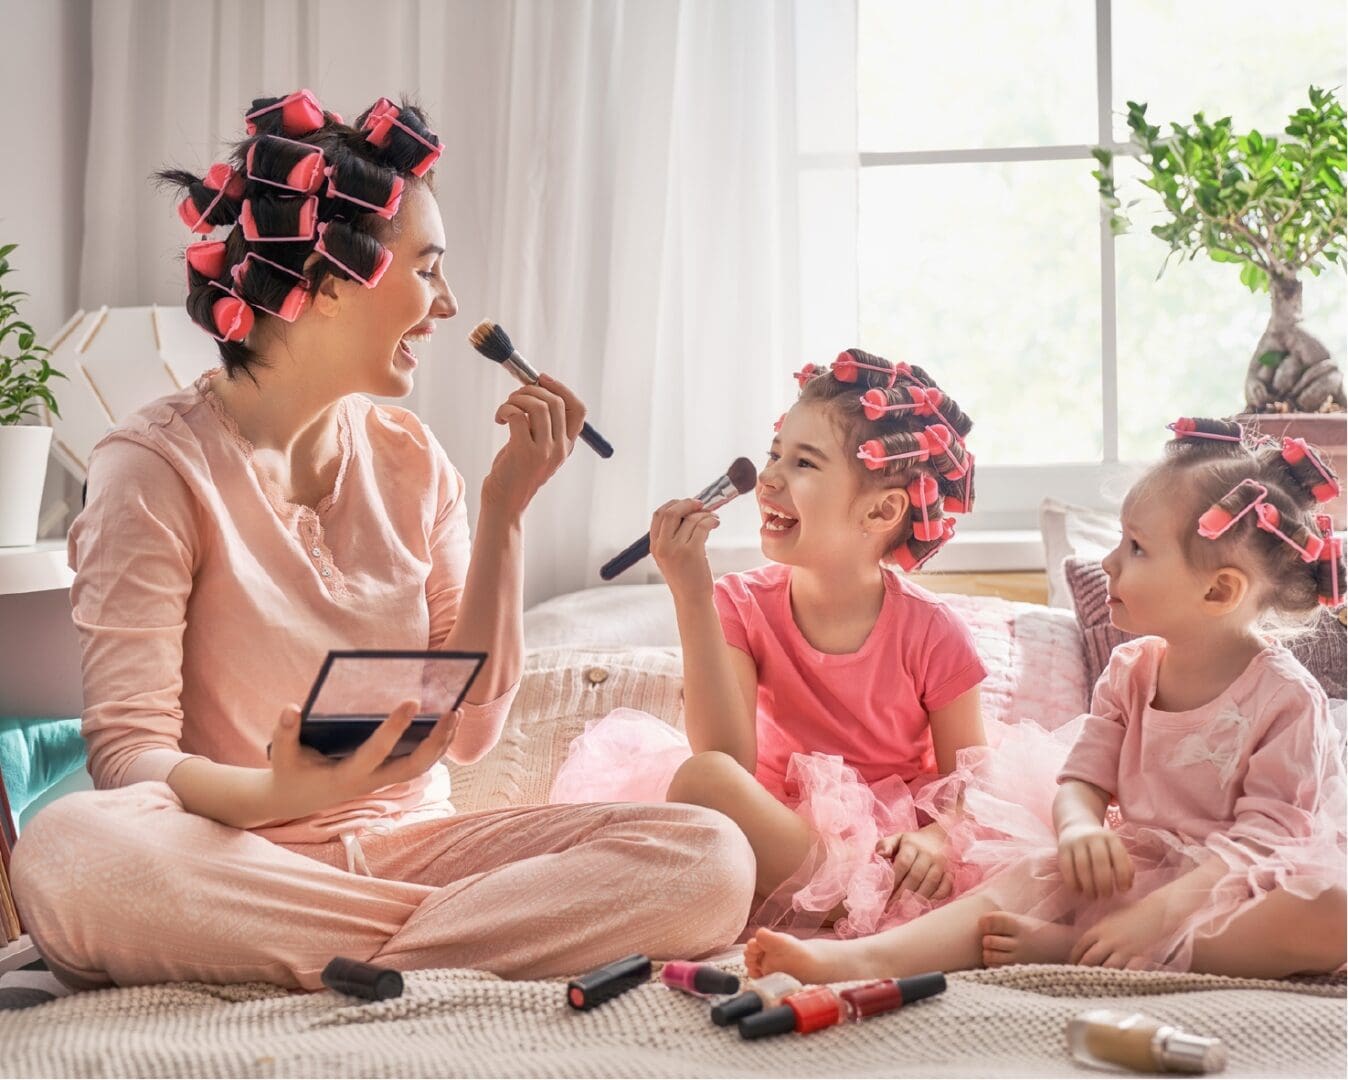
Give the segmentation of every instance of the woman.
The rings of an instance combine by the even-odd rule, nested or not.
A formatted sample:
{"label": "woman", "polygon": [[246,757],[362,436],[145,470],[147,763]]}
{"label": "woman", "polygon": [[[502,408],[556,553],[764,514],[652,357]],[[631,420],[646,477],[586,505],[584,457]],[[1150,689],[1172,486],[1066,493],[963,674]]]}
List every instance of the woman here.
{"label": "woman", "polygon": [[[537,806],[455,815],[444,758],[471,764],[496,744],[522,669],[522,512],[571,451],[585,408],[555,379],[512,392],[495,416],[511,433],[482,484],[478,529],[470,549],[462,478],[415,415],[365,398],[408,394],[417,363],[412,344],[457,310],[443,272],[444,230],[429,182],[440,145],[419,110],[382,99],[349,127],[304,92],[255,102],[233,161],[198,177],[174,169],[160,175],[187,188],[179,213],[194,232],[224,225],[228,236],[188,247],[189,313],[219,341],[224,367],[138,412],[101,441],[91,460],[88,504],[70,532],[74,617],[82,638],[88,764],[98,790],[61,799],[32,821],[13,855],[12,874],[23,919],[52,970],[72,988],[186,979],[317,988],[326,961],[339,954],[397,968],[472,966],[516,978],[573,973],[637,950],[662,957],[694,955],[731,943],[746,918],[755,872],[745,839],[725,817],[691,806]],[[329,648],[475,649],[490,655],[465,704],[408,757],[385,757],[411,720],[413,702],[399,706],[355,755],[336,764],[299,747],[297,707]]]}

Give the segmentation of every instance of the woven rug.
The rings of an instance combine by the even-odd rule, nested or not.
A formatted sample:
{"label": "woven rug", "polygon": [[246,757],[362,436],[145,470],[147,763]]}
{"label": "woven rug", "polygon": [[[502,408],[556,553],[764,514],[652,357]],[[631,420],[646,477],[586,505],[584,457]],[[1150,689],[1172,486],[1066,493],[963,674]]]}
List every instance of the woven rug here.
{"label": "woven rug", "polygon": [[953,975],[945,995],[858,1025],[749,1042],[710,1023],[706,1003],[651,982],[584,1015],[565,1007],[562,981],[508,982],[475,971],[435,970],[408,974],[402,998],[367,1004],[331,993],[293,996],[266,985],[216,986],[180,984],[84,993],[21,1012],[0,1013],[0,1076],[358,1077],[363,1076],[730,1076],[1053,1077],[1101,1075],[1075,1063],[1064,1050],[1067,1019],[1091,1006],[1139,1009],[1195,1032],[1222,1037],[1231,1055],[1225,1076],[1342,1077],[1345,1073],[1345,1009],[1343,980],[1268,982],[1199,976],[1025,966]]}

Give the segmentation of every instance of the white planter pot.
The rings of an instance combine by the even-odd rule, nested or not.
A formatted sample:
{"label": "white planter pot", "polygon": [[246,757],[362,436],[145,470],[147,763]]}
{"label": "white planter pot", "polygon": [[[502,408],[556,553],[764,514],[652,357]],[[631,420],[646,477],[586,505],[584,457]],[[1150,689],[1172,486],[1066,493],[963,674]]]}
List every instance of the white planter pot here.
{"label": "white planter pot", "polygon": [[50,426],[0,425],[0,547],[25,546],[35,543],[52,433]]}

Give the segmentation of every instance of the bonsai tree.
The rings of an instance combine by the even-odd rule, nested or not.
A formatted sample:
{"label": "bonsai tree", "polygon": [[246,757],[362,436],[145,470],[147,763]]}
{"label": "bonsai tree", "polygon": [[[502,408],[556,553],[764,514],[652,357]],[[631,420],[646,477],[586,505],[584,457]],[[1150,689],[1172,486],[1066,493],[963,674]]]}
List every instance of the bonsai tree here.
{"label": "bonsai tree", "polygon": [[7,290],[2,279],[12,271],[8,257],[17,244],[0,246],[0,425],[14,425],[36,412],[39,402],[45,404],[54,415],[60,416],[57,403],[47,383],[50,378],[66,378],[64,374],[51,367],[47,359],[49,349],[36,344],[36,334],[30,325],[18,318],[18,302],[27,292]]}
{"label": "bonsai tree", "polygon": [[[1229,116],[1209,124],[1199,112],[1190,127],[1172,124],[1168,136],[1146,121],[1146,104],[1127,102],[1130,140],[1148,174],[1142,184],[1159,194],[1169,220],[1150,229],[1171,247],[1161,273],[1175,256],[1205,253],[1214,261],[1239,264],[1241,281],[1252,291],[1271,291],[1272,316],[1250,362],[1245,384],[1246,405],[1250,412],[1335,411],[1345,408],[1343,376],[1324,345],[1300,327],[1303,269],[1316,277],[1330,265],[1345,267],[1345,109],[1333,93],[1311,86],[1308,103],[1290,116],[1283,139],[1254,132],[1233,135]],[[1096,147],[1092,152],[1101,167],[1094,174],[1115,235],[1127,231],[1130,224],[1116,194],[1111,151]]]}

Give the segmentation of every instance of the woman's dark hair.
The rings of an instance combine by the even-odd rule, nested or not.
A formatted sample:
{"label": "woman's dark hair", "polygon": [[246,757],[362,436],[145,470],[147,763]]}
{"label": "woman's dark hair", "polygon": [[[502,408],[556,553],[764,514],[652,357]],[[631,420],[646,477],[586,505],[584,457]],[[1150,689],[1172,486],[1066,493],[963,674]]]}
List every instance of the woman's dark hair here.
{"label": "woman's dark hair", "polygon": [[[176,167],[156,172],[157,181],[183,190],[178,214],[193,231],[208,233],[217,226],[230,227],[223,239],[198,242],[187,249],[188,311],[194,322],[216,337],[226,374],[248,373],[263,361],[244,339],[256,319],[293,320],[328,276],[376,285],[389,256],[382,242],[393,234],[393,220],[406,187],[414,182],[433,183],[431,168],[442,146],[420,109],[404,100],[399,105],[382,98],[349,126],[336,114],[324,110],[307,90],[286,97],[255,99],[247,114],[248,137],[234,144],[229,160],[213,165],[203,177]],[[315,251],[324,256],[304,269]]]}
{"label": "woman's dark hair", "polygon": [[1181,543],[1192,566],[1208,569],[1235,564],[1255,573],[1263,585],[1260,594],[1268,609],[1294,622],[1324,604],[1339,604],[1344,588],[1343,544],[1333,537],[1330,519],[1315,508],[1339,495],[1339,479],[1318,450],[1297,439],[1276,440],[1257,434],[1231,419],[1183,419],[1171,425],[1177,436],[1166,444],[1166,457],[1149,471],[1142,483],[1161,486],[1180,509]]}
{"label": "woman's dark hair", "polygon": [[931,376],[920,367],[897,363],[855,348],[843,351],[828,369],[809,364],[796,376],[801,387],[799,402],[821,405],[830,412],[847,453],[858,452],[855,464],[865,482],[885,488],[907,488],[911,511],[890,538],[885,557],[906,570],[914,570],[932,556],[953,534],[953,521],[947,514],[970,512],[974,503],[973,458],[964,441],[974,424],[953,399],[944,394]]}

